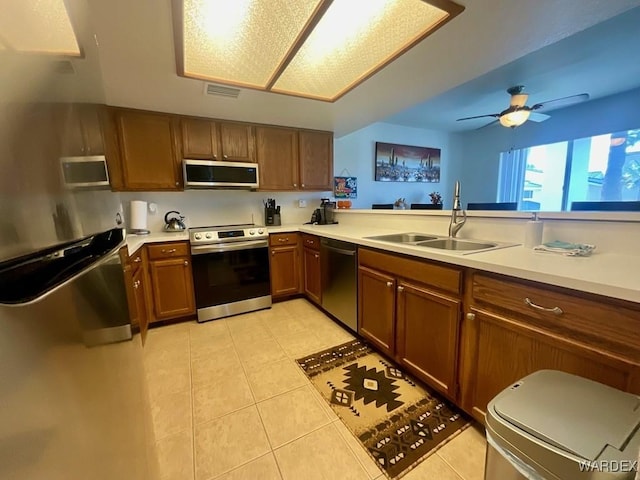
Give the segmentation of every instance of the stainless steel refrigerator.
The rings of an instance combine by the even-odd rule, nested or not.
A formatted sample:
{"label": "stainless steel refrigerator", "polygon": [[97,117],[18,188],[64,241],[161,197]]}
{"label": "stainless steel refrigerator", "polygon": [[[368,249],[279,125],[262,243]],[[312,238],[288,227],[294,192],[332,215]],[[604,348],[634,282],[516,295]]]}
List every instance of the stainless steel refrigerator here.
{"label": "stainless steel refrigerator", "polygon": [[[58,31],[54,16],[31,19],[38,11],[2,12],[15,20],[11,29],[0,31],[0,260],[0,479],[153,479],[158,475],[139,337],[132,340],[124,279],[119,253],[125,241],[119,195],[100,182],[100,167],[107,173],[103,155],[94,138],[101,140],[99,114],[104,98],[100,72],[99,53],[88,18],[86,0],[59,2],[68,11],[81,55],[73,58],[38,51],[48,46],[49,32]],[[32,2],[13,2],[12,9]],[[85,175],[89,181],[77,181]]]}

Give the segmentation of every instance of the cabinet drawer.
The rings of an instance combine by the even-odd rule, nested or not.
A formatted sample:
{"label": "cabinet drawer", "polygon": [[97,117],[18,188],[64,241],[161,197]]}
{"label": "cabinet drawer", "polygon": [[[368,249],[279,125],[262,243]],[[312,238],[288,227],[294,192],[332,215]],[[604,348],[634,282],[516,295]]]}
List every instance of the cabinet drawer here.
{"label": "cabinet drawer", "polygon": [[530,323],[537,324],[551,331],[566,335],[571,338],[588,342],[600,348],[604,348],[625,354],[637,354],[640,350],[640,338],[637,334],[640,329],[640,306],[608,298],[538,284],[485,274],[475,272],[472,277],[471,294],[475,306],[509,314],[516,317],[524,318]]}
{"label": "cabinet drawer", "polygon": [[320,241],[319,237],[316,236],[303,233],[302,236],[302,242],[304,247],[309,248],[316,250],[319,250],[320,246]]}
{"label": "cabinet drawer", "polygon": [[294,232],[290,233],[286,233],[270,234],[269,238],[271,246],[288,245],[297,245],[299,240],[299,234]]}
{"label": "cabinet drawer", "polygon": [[461,292],[462,274],[462,270],[457,268],[433,263],[428,261],[416,260],[401,256],[388,254],[373,250],[360,248],[358,252],[358,258],[359,264],[371,267],[384,272],[390,273],[402,278],[416,281],[425,285],[429,285],[438,289],[457,294]]}
{"label": "cabinet drawer", "polygon": [[149,259],[153,260],[167,258],[183,256],[189,256],[189,245],[185,242],[174,242],[170,243],[166,243],[150,245],[146,248],[148,248]]}

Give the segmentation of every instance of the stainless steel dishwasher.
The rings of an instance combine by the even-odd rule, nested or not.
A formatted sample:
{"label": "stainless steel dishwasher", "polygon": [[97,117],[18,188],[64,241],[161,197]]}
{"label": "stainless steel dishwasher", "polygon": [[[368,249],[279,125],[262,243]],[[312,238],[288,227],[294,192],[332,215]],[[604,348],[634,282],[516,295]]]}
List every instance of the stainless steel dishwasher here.
{"label": "stainless steel dishwasher", "polygon": [[322,279],[322,307],[347,327],[357,333],[357,248],[355,244],[336,240],[322,238],[321,243]]}

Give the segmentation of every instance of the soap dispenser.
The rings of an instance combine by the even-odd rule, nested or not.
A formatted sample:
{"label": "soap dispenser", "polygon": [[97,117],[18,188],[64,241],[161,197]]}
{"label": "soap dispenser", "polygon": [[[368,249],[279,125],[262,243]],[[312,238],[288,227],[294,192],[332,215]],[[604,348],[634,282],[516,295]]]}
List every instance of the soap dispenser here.
{"label": "soap dispenser", "polygon": [[525,237],[524,244],[525,248],[534,248],[542,243],[543,231],[543,222],[537,218],[538,213],[533,211],[531,220],[527,221],[525,227]]}

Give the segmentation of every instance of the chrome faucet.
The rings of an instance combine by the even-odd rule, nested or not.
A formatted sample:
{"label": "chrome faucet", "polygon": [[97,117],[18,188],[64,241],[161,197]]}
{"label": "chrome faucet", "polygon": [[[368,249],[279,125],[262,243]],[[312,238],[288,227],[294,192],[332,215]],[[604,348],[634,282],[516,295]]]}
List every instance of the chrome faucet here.
{"label": "chrome faucet", "polygon": [[[449,228],[449,237],[454,238],[466,222],[466,212],[461,208],[460,199],[460,182],[456,180],[455,186],[453,202],[452,213]],[[460,221],[458,217],[462,213],[462,218]]]}

